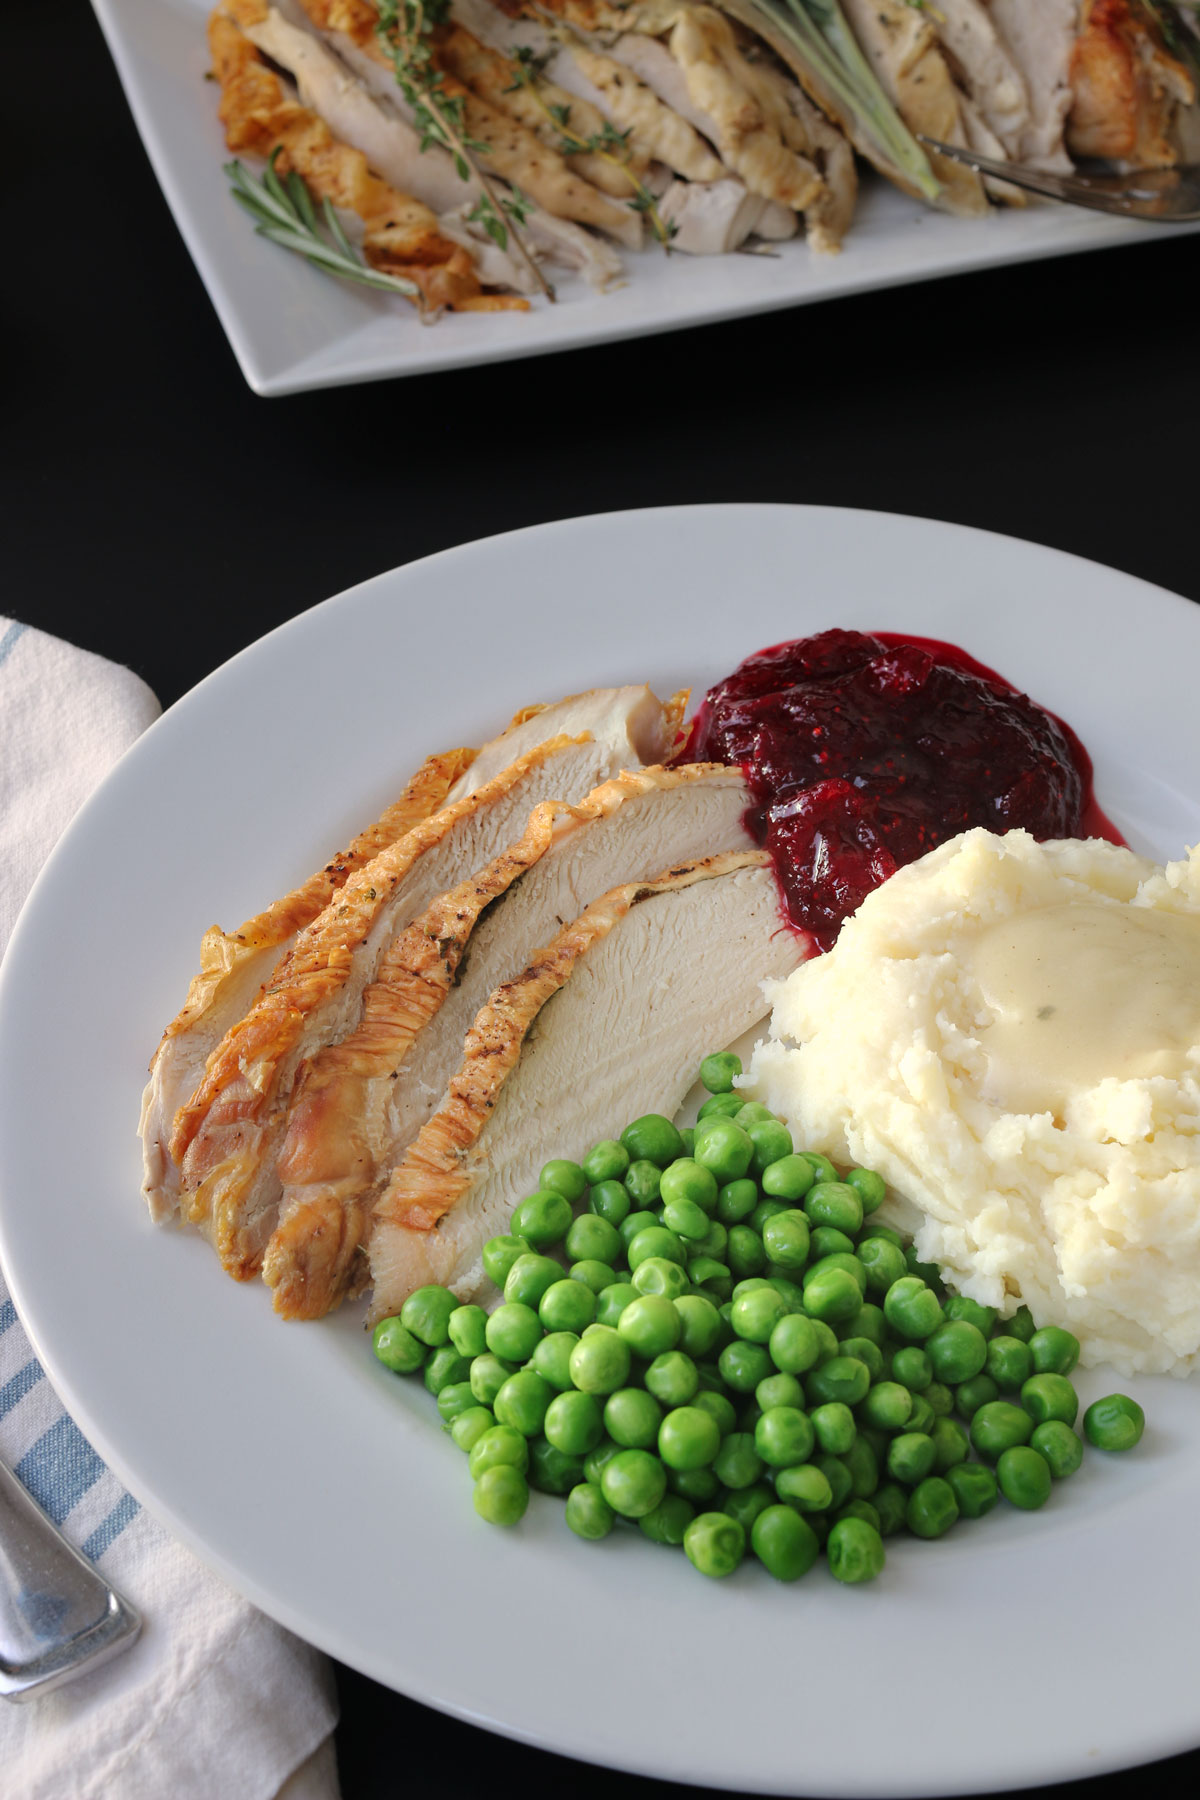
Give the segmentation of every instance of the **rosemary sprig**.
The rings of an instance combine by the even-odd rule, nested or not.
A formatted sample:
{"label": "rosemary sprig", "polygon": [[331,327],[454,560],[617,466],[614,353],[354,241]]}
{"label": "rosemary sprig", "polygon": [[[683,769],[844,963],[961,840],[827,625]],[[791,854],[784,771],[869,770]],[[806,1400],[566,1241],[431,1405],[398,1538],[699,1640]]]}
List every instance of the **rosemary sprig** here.
{"label": "rosemary sprig", "polygon": [[630,130],[619,131],[608,118],[599,133],[581,135],[571,124],[570,105],[549,102],[540,84],[550,55],[536,53],[527,45],[513,49],[514,81],[508,91],[525,90],[558,134],[560,152],[566,156],[593,154],[621,171],[630,184],[632,196],[627,205],[645,217],[655,238],[669,251],[671,241],[679,230],[676,222],[662,219],[654,196],[631,168]]}
{"label": "rosemary sprig", "polygon": [[[415,282],[373,269],[363,261],[350,242],[328,198],[322,199],[320,219],[308,186],[294,169],[281,178],[274,167],[280,150],[275,147],[261,181],[257,181],[236,158],[223,167],[235,199],[256,222],[256,232],[284,248],[301,255],[333,275],[416,301],[424,316],[423,294]],[[332,244],[321,232],[323,222]]]}
{"label": "rosemary sprig", "polygon": [[388,55],[398,87],[411,108],[421,136],[421,151],[435,144],[449,151],[460,180],[476,182],[480,194],[468,217],[479,224],[503,252],[512,245],[549,301],[555,299],[554,291],[536,263],[521,233],[530,204],[517,192],[503,194],[480,165],[478,156],[487,154],[489,146],[471,137],[467,129],[463,96],[448,94],[442,72],[437,68],[430,32],[449,18],[450,0],[373,0],[378,17],[376,32]]}

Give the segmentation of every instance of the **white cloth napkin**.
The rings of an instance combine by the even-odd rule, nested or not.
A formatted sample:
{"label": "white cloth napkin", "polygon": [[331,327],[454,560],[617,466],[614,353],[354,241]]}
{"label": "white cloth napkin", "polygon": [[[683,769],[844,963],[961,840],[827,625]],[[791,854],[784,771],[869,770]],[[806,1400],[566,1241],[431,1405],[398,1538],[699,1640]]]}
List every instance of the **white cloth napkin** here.
{"label": "white cloth napkin", "polygon": [[[0,1705],[0,1792],[10,1800],[338,1800],[332,1735],[337,1705],[326,1659],[241,1599],[162,1529],[109,1471],[68,1416],[33,1355],[0,1274],[0,1454],[53,1519],[140,1611],[145,1625],[136,1647],[94,1673],[41,1698]],[[111,765],[160,711],[154,695],[133,672],[0,616],[0,954],[45,853]]]}

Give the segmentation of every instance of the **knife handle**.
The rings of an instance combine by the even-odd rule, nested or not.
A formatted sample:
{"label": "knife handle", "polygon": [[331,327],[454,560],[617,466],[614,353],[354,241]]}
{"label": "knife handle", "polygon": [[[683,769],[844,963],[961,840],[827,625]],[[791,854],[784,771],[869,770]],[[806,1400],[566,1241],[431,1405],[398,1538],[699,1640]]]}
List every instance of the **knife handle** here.
{"label": "knife handle", "polygon": [[0,1461],[0,1697],[20,1701],[44,1693],[95,1668],[133,1643],[141,1628],[141,1617],[67,1540],[5,1465]]}

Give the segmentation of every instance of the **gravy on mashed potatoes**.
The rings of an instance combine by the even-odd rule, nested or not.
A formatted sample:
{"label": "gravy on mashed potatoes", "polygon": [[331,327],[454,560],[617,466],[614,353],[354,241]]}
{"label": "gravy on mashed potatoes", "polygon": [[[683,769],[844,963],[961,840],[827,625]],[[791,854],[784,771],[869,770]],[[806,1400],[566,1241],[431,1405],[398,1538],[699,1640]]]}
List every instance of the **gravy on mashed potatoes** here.
{"label": "gravy on mashed potatoes", "polygon": [[1200,1349],[1200,850],[1164,869],[1100,839],[1036,842],[1028,833],[971,830],[896,873],[847,920],[833,949],[774,986],[771,1036],[753,1057],[746,1087],[789,1122],[799,1145],[878,1170],[892,1190],[884,1214],[915,1234],[918,1256],[939,1265],[953,1286],[1006,1314],[1026,1302],[1040,1323],[1059,1323],[1079,1336],[1085,1363],[1111,1362],[1123,1371],[1188,1373]]}

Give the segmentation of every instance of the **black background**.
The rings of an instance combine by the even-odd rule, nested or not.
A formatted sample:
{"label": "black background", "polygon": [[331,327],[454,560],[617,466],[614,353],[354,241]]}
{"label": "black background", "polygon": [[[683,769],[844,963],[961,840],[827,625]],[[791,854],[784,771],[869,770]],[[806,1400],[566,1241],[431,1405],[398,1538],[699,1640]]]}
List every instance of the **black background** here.
{"label": "black background", "polygon": [[[1195,327],[1200,238],[1185,238],[988,273],[554,358],[264,402],[246,388],[155,184],[93,17],[83,0],[3,9],[5,250],[0,296],[2,390],[0,610],[135,667],[167,705],[234,652],[283,620],[362,578],[474,537],[550,519],[617,508],[717,501],[818,502],[881,508],[989,527],[1083,554],[1198,598]],[[445,1719],[344,1669],[338,1747],[345,1800],[482,1792],[519,1781],[528,1795],[623,1793],[644,1800],[686,1791],[583,1767]],[[1096,1800],[1136,1795],[1144,1784],[1200,1776],[1200,1753],[1142,1771],[1074,1784]],[[719,1653],[698,1668],[692,1646],[670,1646],[710,1700],[720,1699]],[[937,1732],[936,1646],[913,1646],[930,1656],[930,1713],[913,1728],[923,1742]],[[1053,1680],[1053,1646],[1029,1647]],[[479,1621],[503,1652],[503,1621]],[[803,1704],[798,1705],[797,1762],[803,1766]],[[848,1684],[848,1709],[868,1697]],[[752,1717],[729,1725],[752,1736]]]}

